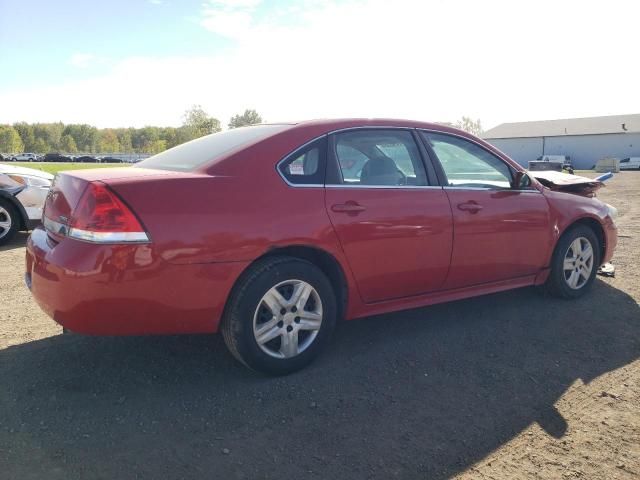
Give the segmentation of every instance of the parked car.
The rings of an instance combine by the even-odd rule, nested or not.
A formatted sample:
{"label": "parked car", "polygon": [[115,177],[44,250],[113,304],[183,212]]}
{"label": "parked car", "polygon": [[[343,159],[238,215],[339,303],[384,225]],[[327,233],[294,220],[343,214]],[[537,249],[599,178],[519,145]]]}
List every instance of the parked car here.
{"label": "parked car", "polygon": [[636,170],[636,169],[640,170],[640,157],[628,157],[630,158],[625,158],[620,160],[619,166],[620,170]]}
{"label": "parked car", "polygon": [[2,164],[0,168],[0,246],[10,241],[17,231],[31,229],[40,222],[44,202],[52,182],[53,175],[39,170]]}
{"label": "parked car", "polygon": [[87,155],[84,155],[76,157],[74,161],[78,163],[99,163],[100,161],[99,159],[93,156]]}
{"label": "parked car", "polygon": [[[593,197],[598,181],[545,171],[546,188],[522,167],[481,139],[456,129],[433,123],[387,120],[328,120],[288,124],[260,125],[229,130],[188,142],[127,168],[68,171],[59,173],[44,208],[44,226],[33,230],[27,244],[25,280],[42,309],[66,329],[81,333],[107,335],[202,333],[222,332],[228,349],[246,366],[272,374],[285,374],[306,366],[326,345],[337,321],[379,314],[538,284],[557,297],[576,298],[588,292],[599,266],[610,259],[616,244],[615,209]],[[361,168],[353,169],[360,156],[367,158]]]}
{"label": "parked car", "polygon": [[73,159],[69,156],[58,153],[48,153],[43,157],[42,161],[45,162],[72,162]]}
{"label": "parked car", "polygon": [[564,165],[568,165],[568,166],[572,165],[572,164],[570,156],[566,155],[544,155],[537,158],[539,159],[536,160],[543,161],[560,162]]}
{"label": "parked car", "polygon": [[19,154],[16,154],[11,157],[11,161],[18,162],[31,162],[36,161],[38,160],[38,156],[34,153],[23,153]]}
{"label": "parked car", "polygon": [[[566,171],[571,174],[574,174],[574,170],[572,164],[570,156],[566,155],[545,155],[538,157],[537,161],[544,162],[548,162],[552,164],[556,163],[560,164],[559,171]],[[554,168],[551,170],[556,170],[555,166]]]}
{"label": "parked car", "polygon": [[100,158],[100,162],[103,163],[123,163],[122,159],[117,157],[109,156],[105,156]]}

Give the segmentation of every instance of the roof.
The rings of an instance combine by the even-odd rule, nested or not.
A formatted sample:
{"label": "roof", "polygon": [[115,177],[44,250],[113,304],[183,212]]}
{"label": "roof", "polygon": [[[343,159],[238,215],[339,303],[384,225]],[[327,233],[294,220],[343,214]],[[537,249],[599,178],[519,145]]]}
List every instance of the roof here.
{"label": "roof", "polygon": [[486,139],[562,136],[569,135],[586,135],[640,132],[640,114],[630,114],[628,115],[619,115],[538,121],[507,123],[500,124],[484,133],[482,137]]}

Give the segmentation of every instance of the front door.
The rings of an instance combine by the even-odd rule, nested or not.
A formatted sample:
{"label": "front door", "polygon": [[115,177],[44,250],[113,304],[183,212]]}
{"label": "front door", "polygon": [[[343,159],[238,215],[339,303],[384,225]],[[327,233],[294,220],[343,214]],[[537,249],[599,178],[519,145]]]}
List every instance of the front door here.
{"label": "front door", "polygon": [[454,244],[450,271],[444,287],[450,289],[517,278],[536,274],[545,266],[552,239],[548,204],[543,194],[533,187],[512,189],[512,169],[506,162],[477,144],[460,137],[440,133],[424,132],[423,137],[434,151],[446,177],[445,191],[450,201],[454,223]]}
{"label": "front door", "polygon": [[333,180],[328,177],[326,188],[326,208],[355,278],[362,298],[367,303],[416,295],[440,289],[446,279],[452,250],[452,218],[448,198],[442,187],[429,185],[423,162],[412,131],[396,129],[357,129],[332,135],[329,145],[328,168],[334,167],[336,171]]}

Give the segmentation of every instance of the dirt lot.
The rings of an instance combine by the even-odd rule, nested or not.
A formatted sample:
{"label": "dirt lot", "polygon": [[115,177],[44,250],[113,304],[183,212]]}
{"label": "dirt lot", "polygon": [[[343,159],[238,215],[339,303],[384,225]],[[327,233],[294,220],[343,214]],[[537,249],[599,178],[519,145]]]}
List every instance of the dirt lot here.
{"label": "dirt lot", "polygon": [[541,297],[533,288],[346,323],[338,330],[331,348],[307,370],[286,378],[264,378],[241,367],[230,358],[218,336],[133,338],[95,338],[66,335],[36,307],[22,281],[25,234],[0,252],[0,479],[177,478],[336,478],[509,479],[528,478],[640,479],[640,171],[618,174],[599,197],[619,207],[620,243],[614,260],[618,268],[616,279],[598,279],[590,296],[574,303]]}

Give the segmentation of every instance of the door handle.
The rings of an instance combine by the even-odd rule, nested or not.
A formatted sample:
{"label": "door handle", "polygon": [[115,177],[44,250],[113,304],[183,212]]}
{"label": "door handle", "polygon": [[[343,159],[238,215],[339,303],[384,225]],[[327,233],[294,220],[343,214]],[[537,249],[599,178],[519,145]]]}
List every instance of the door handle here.
{"label": "door handle", "polygon": [[363,206],[354,201],[347,201],[346,203],[340,204],[335,204],[331,206],[331,211],[338,213],[343,213],[356,214],[366,210],[366,207]]}
{"label": "door handle", "polygon": [[482,210],[483,206],[474,201],[468,201],[470,202],[461,203],[457,205],[458,210],[467,211],[473,214],[473,213],[477,213],[478,211]]}

